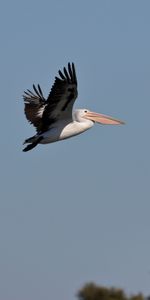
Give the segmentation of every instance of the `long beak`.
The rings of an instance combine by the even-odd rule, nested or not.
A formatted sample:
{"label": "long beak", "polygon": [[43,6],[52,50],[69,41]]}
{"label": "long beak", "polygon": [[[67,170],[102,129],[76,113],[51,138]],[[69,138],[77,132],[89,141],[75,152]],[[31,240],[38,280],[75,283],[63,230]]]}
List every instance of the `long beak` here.
{"label": "long beak", "polygon": [[115,125],[126,124],[123,121],[115,119],[109,116],[93,112],[89,112],[91,111],[87,112],[85,116],[83,117],[85,118],[101,124]]}

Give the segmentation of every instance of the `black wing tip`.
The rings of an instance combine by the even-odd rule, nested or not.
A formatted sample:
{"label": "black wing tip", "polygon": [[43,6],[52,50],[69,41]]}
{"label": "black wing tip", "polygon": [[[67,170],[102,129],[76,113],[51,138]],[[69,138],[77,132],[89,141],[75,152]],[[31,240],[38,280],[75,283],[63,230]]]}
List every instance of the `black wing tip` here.
{"label": "black wing tip", "polygon": [[41,88],[39,84],[37,84],[37,88],[35,84],[31,85],[33,86],[33,91],[32,91],[28,89],[25,92],[24,90],[24,94],[22,96],[24,101],[30,101],[30,99],[35,100],[33,99],[38,99],[43,102],[44,100],[45,102],[45,99]]}
{"label": "black wing tip", "polygon": [[[67,81],[69,83],[73,83],[77,84],[77,79],[76,75],[75,66],[74,62],[70,63],[72,62],[68,62],[67,68],[65,67],[63,67],[63,71],[59,70],[58,73],[60,77],[59,79],[62,80]],[[54,77],[57,78],[59,77]]]}
{"label": "black wing tip", "polygon": [[72,68],[75,68],[75,63],[74,62],[70,63],[72,62],[68,62],[68,70],[70,68],[74,69]]}
{"label": "black wing tip", "polygon": [[74,71],[72,70],[75,70],[75,63],[74,62],[70,63],[72,62],[68,62],[68,72],[70,70]]}
{"label": "black wing tip", "polygon": [[36,94],[40,97],[41,97],[40,91],[39,88],[39,83],[36,88],[35,84],[33,84],[33,88]]}
{"label": "black wing tip", "polygon": [[61,77],[62,80],[65,80],[66,79],[64,75],[60,69],[58,72],[60,77]]}

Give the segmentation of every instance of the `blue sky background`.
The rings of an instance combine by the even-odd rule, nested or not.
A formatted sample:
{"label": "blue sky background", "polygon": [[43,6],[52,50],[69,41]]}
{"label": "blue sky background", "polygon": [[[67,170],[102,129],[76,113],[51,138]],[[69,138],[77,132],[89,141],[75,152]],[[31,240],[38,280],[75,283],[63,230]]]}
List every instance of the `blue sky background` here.
{"label": "blue sky background", "polygon": [[[92,281],[100,285],[123,287],[127,293],[142,292],[146,295],[150,294],[150,137],[149,133],[150,107],[150,1],[134,0],[130,1],[110,0],[79,1],[65,0],[38,1],[30,0],[23,1],[16,0],[12,1],[1,1],[0,18],[1,56],[0,70],[1,76],[1,103],[0,118],[1,122],[0,191],[0,300],[38,300],[59,299],[74,300],[76,292],[87,282]],[[59,68],[66,65],[68,61],[75,62],[79,85],[79,96],[75,106],[111,115],[125,121],[127,126],[113,127],[97,125],[83,135],[61,142],[38,147],[27,153],[22,153],[22,141],[34,134],[34,129],[27,122],[24,116],[22,94],[25,89],[32,88],[32,84],[40,83],[47,96]]]}

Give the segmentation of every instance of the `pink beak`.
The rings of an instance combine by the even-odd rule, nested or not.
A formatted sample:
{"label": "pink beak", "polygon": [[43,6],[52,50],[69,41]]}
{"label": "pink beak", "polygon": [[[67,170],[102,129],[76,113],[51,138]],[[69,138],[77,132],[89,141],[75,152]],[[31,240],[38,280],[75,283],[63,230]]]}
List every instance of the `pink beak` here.
{"label": "pink beak", "polygon": [[109,125],[118,125],[125,124],[124,122],[117,119],[115,119],[109,116],[93,112],[88,111],[85,115],[84,118],[91,120],[98,123],[106,125],[106,124]]}

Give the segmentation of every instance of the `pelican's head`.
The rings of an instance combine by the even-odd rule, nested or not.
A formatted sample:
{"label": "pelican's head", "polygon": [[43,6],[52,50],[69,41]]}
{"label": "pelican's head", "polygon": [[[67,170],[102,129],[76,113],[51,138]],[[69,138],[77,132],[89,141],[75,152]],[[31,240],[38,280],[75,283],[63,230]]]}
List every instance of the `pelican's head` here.
{"label": "pelican's head", "polygon": [[79,110],[80,112],[80,117],[86,119],[91,120],[91,121],[106,125],[106,124],[111,125],[117,125],[124,124],[124,122],[120,120],[113,118],[110,116],[105,115],[89,111],[90,110],[84,109],[83,110]]}

